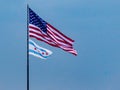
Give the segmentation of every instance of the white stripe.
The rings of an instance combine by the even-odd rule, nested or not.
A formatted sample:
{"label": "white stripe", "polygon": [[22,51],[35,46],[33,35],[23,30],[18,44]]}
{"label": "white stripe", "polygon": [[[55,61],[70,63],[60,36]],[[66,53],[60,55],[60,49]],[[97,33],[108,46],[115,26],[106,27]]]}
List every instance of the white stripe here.
{"label": "white stripe", "polygon": [[[53,42],[49,42],[47,39],[37,35],[32,33],[29,33],[29,35],[31,35],[43,40],[51,44],[57,45]],[[48,39],[50,40],[49,37]]]}
{"label": "white stripe", "polygon": [[36,33],[29,32],[29,35],[37,35],[35,36],[40,37],[44,39],[51,40],[53,39],[50,38],[45,36],[34,34]]}
{"label": "white stripe", "polygon": [[34,28],[40,29],[40,28],[32,24],[29,24],[29,26],[36,27]]}
{"label": "white stripe", "polygon": [[[68,45],[68,47],[72,46],[73,42],[69,44],[65,43],[63,43],[65,42],[63,41],[68,42],[68,41],[62,39],[57,36],[50,30],[48,30],[48,34],[53,38],[54,38],[55,41],[62,44],[67,45]],[[59,41],[57,40],[62,40],[63,42]],[[70,46],[70,44],[71,44],[71,45]]]}
{"label": "white stripe", "polygon": [[[58,35],[59,36],[68,42],[72,44],[73,44],[73,42],[66,38],[62,35],[59,33],[55,31],[57,30],[55,30],[48,25],[47,24],[47,28]],[[66,37],[67,37],[67,36],[66,35]],[[59,37],[58,36],[58,38],[59,38]]]}
{"label": "white stripe", "polygon": [[[60,44],[60,46],[71,47],[71,45],[61,42],[56,41],[58,40],[54,41],[56,40],[53,41],[52,39],[45,37],[47,38],[43,38],[42,36],[37,35],[33,33],[29,33],[29,35],[32,35],[45,41],[52,44],[57,45],[53,42],[56,42]],[[52,40],[52,42],[47,41],[49,40]],[[52,35],[51,34],[51,36],[52,36]],[[54,38],[54,37],[53,36],[53,38]]]}
{"label": "white stripe", "polygon": [[49,30],[48,33],[52,38],[53,40],[54,38],[54,41],[58,43],[59,44],[61,45],[59,46],[71,47],[73,46],[68,44],[67,44],[63,42],[58,41],[54,36],[52,32]]}

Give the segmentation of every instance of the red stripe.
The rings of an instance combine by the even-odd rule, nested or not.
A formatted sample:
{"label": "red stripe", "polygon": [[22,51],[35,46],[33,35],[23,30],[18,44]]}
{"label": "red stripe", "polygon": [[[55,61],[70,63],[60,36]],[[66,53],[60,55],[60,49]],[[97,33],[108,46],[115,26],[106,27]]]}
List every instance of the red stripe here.
{"label": "red stripe", "polygon": [[53,34],[50,30],[48,30],[48,34],[58,45],[68,47],[72,48],[72,45],[70,45],[65,42],[62,43],[55,38]]}
{"label": "red stripe", "polygon": [[59,47],[55,44],[53,44],[44,40],[39,38],[32,35],[28,35],[31,37],[36,38],[36,39],[44,42],[52,46],[57,47]]}
{"label": "red stripe", "polygon": [[37,28],[29,25],[29,28],[39,31],[41,30]]}
{"label": "red stripe", "polygon": [[[44,41],[47,40],[47,42],[50,42],[56,44],[56,42],[53,39],[50,39],[50,40],[46,38],[43,38],[42,35],[40,36],[42,38],[42,40],[44,40]],[[62,46],[62,47],[66,47],[66,48],[72,48],[72,46],[69,45],[64,45],[64,44],[57,43],[57,45]],[[29,35],[34,34],[34,33],[31,33]],[[38,38],[40,37],[34,36]],[[46,39],[44,40],[44,39]]]}
{"label": "red stripe", "polygon": [[[48,40],[47,38],[51,39],[51,41],[49,40],[51,42],[56,42],[54,40],[47,35],[45,34],[35,32],[30,30],[29,32],[37,35],[43,37]],[[72,45],[65,42],[66,41],[58,40],[57,38],[57,41],[65,44],[70,47],[72,46]]]}
{"label": "red stripe", "polygon": [[[41,35],[40,34],[38,38],[41,37],[44,41],[44,39],[48,41],[49,42],[55,43],[50,39],[47,39]],[[28,35],[33,34],[37,34],[35,33],[31,33]],[[36,35],[36,37],[37,37],[37,36]]]}
{"label": "red stripe", "polygon": [[30,30],[29,33],[31,33],[35,34],[39,36],[41,36],[45,38],[47,38],[45,37],[49,38],[47,35],[40,33],[35,32]]}
{"label": "red stripe", "polygon": [[77,54],[76,50],[67,48],[63,48],[59,47],[60,48],[65,51],[66,51],[75,55],[77,55]]}
{"label": "red stripe", "polygon": [[[68,41],[64,40],[64,38],[53,32],[49,28],[47,33],[49,32],[49,30],[52,32],[55,38],[60,41],[61,40],[61,42],[63,42],[72,46],[72,43],[69,42]],[[58,39],[58,38],[60,38]],[[56,37],[57,37],[57,38]],[[61,39],[62,39],[62,40]]]}
{"label": "red stripe", "polygon": [[73,42],[75,41],[70,38],[66,36],[54,27],[48,23],[47,25],[54,29],[54,30],[66,38],[72,42]]}
{"label": "red stripe", "polygon": [[60,47],[62,49],[65,51],[66,51],[73,54],[76,55],[77,55],[76,49],[75,51],[74,49],[72,50],[67,49],[67,51],[66,48],[62,48]]}

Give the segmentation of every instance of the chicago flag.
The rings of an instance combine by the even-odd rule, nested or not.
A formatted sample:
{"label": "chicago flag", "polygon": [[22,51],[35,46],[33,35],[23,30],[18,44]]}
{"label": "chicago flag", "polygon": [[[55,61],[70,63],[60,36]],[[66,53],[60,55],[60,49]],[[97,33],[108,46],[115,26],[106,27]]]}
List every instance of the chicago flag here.
{"label": "chicago flag", "polygon": [[29,54],[37,57],[43,59],[45,59],[52,54],[52,51],[49,50],[39,46],[34,42],[30,39],[29,40]]}

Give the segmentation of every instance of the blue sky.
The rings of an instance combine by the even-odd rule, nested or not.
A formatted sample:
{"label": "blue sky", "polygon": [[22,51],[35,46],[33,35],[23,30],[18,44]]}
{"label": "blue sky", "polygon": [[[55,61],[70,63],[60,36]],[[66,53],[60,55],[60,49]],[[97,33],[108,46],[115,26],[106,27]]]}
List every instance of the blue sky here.
{"label": "blue sky", "polygon": [[120,85],[119,87],[120,79],[120,21],[120,0],[62,0],[56,1],[58,0],[42,0],[44,1],[36,0],[9,0],[11,1],[5,0],[0,0],[0,23],[1,27],[0,34],[1,41],[0,48],[1,46],[0,61],[0,90],[26,90],[26,31],[26,17],[26,4],[28,3],[30,6],[37,14],[57,28],[62,32],[71,38],[75,40],[74,47],[78,52],[78,56],[75,56],[64,51],[58,48],[52,47],[42,42],[40,42],[34,39],[35,42],[40,45],[53,51],[53,55],[47,59],[47,62],[33,56],[30,56],[30,90],[120,90]]}

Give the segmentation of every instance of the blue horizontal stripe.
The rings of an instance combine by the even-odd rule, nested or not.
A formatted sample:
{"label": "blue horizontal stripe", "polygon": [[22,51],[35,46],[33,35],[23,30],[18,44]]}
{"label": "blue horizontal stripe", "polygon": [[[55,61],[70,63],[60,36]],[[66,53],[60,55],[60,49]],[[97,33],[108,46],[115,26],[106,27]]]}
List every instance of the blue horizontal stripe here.
{"label": "blue horizontal stripe", "polygon": [[29,43],[29,44],[33,45],[35,47],[40,50],[44,52],[47,52],[43,49],[39,48],[34,45],[34,42],[33,44],[30,40]]}
{"label": "blue horizontal stripe", "polygon": [[30,49],[29,48],[29,52],[31,52],[44,58],[47,58],[49,56],[43,56],[42,54]]}

